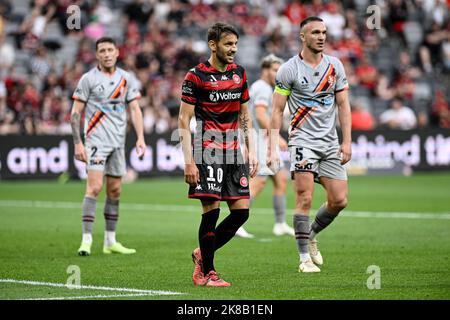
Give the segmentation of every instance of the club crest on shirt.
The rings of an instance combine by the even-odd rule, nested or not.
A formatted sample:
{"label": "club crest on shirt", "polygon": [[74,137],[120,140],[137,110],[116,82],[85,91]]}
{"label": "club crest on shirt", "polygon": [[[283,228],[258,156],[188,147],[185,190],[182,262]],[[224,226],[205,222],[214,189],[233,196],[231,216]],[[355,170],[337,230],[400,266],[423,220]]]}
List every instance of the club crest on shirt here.
{"label": "club crest on shirt", "polygon": [[240,180],[240,185],[243,187],[247,187],[248,185],[248,179],[245,177],[241,177]]}
{"label": "club crest on shirt", "polygon": [[236,74],[233,74],[233,78],[232,76],[234,83],[239,84],[240,84],[241,80],[240,76]]}
{"label": "club crest on shirt", "polygon": [[334,73],[328,76],[328,82],[330,87],[333,86],[334,82],[335,84],[336,79],[336,75]]}

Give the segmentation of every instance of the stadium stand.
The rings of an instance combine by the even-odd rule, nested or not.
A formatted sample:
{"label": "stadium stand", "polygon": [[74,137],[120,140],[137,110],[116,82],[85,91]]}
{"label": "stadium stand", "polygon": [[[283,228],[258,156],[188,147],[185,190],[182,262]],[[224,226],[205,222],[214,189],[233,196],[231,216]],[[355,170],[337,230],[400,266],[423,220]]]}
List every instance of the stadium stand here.
{"label": "stadium stand", "polygon": [[[204,35],[208,27],[216,21],[233,23],[241,33],[238,62],[246,67],[250,83],[257,79],[259,59],[270,52],[286,59],[297,53],[299,21],[310,15],[322,16],[329,27],[327,52],[342,58],[351,87],[351,100],[359,101],[358,109],[364,109],[372,114],[375,129],[379,122],[379,116],[391,105],[391,100],[397,97],[413,110],[417,118],[417,127],[450,127],[450,1],[434,0],[414,0],[374,1],[362,0],[332,1],[313,0],[309,1],[229,0],[225,1],[205,0],[164,1],[150,0],[68,1],[28,0],[0,0],[0,134],[70,134],[69,117],[73,90],[80,76],[95,64],[94,42],[102,35],[113,36],[120,44],[120,65],[134,74],[139,81],[143,95],[140,105],[143,109],[146,133],[157,132],[162,133],[176,128],[181,83],[187,70],[207,57],[208,51]],[[69,15],[66,8],[76,4],[81,10],[81,30],[69,30],[66,26]],[[372,30],[367,27],[367,7],[376,4],[381,12],[381,28]]]}

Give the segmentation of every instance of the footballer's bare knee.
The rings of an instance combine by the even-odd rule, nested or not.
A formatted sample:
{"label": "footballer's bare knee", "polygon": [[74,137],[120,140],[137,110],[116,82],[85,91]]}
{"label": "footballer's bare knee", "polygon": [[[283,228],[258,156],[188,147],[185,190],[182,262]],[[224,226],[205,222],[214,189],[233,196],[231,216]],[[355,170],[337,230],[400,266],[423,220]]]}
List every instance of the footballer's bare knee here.
{"label": "footballer's bare knee", "polygon": [[348,203],[348,200],[346,196],[343,196],[339,197],[331,199],[328,200],[328,208],[332,210],[329,210],[336,213],[338,213],[344,209],[345,209]]}
{"label": "footballer's bare knee", "polygon": [[309,212],[311,208],[312,202],[312,192],[304,190],[297,190],[296,195],[296,209],[301,211],[299,212]]}
{"label": "footballer's bare knee", "polygon": [[100,193],[102,189],[102,183],[91,183],[87,185],[86,192],[86,196],[92,198],[97,198],[97,197]]}
{"label": "footballer's bare knee", "polygon": [[108,188],[107,193],[108,198],[113,199],[119,199],[121,194],[122,189],[120,185],[116,186],[113,186]]}

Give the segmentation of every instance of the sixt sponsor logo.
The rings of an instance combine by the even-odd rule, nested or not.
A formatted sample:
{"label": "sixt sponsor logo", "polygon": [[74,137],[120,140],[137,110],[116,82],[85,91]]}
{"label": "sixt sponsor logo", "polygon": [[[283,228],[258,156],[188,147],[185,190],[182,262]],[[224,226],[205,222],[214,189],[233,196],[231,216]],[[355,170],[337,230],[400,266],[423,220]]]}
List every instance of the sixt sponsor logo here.
{"label": "sixt sponsor logo", "polygon": [[312,163],[308,163],[304,165],[301,164],[303,163],[296,163],[295,166],[295,170],[312,170],[312,165],[313,165]]}
{"label": "sixt sponsor logo", "polygon": [[232,100],[236,100],[240,99],[241,95],[241,92],[236,93],[228,92],[220,92],[216,91],[209,94],[210,101],[214,102]]}
{"label": "sixt sponsor logo", "polygon": [[90,160],[90,165],[104,165],[105,163],[105,161],[106,160],[97,158],[95,159]]}

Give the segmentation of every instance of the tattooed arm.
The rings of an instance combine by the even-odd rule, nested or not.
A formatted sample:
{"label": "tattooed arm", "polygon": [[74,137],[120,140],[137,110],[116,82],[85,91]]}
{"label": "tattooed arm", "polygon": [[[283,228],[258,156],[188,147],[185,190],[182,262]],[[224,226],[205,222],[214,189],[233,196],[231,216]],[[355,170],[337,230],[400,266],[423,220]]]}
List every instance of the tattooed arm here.
{"label": "tattooed arm", "polygon": [[77,100],[75,100],[73,106],[71,114],[71,123],[72,131],[74,146],[74,150],[75,158],[81,161],[86,162],[87,158],[85,149],[82,141],[80,132],[81,128],[81,115],[85,107],[85,103]]}
{"label": "tattooed arm", "polygon": [[252,130],[253,128],[248,109],[248,102],[241,105],[239,113],[239,124],[241,131],[242,136],[243,136],[248,153],[250,170],[250,177],[254,177],[257,173],[258,165],[255,153],[255,147],[254,149]]}

